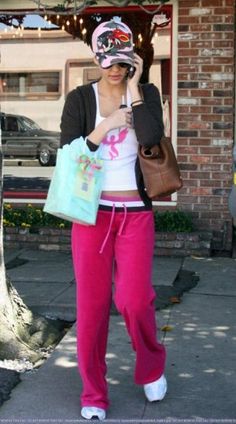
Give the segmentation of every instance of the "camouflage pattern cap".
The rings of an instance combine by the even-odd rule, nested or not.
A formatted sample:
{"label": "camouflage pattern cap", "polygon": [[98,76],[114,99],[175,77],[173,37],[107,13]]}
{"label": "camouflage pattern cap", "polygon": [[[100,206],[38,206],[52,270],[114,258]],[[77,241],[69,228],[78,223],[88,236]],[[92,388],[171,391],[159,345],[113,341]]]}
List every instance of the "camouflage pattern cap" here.
{"label": "camouflage pattern cap", "polygon": [[102,68],[107,68],[117,63],[126,63],[132,65],[134,60],[133,39],[132,33],[129,27],[125,24],[121,22],[120,18],[115,17],[109,21],[101,23],[94,31],[92,35],[92,49],[95,54],[97,59],[99,63]]}

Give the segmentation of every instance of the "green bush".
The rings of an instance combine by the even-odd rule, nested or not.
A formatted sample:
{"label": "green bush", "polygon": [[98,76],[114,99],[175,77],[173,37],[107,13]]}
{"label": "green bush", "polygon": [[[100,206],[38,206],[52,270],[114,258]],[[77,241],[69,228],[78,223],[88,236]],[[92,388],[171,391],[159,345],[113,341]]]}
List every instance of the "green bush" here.
{"label": "green bush", "polygon": [[[42,208],[29,204],[25,207],[14,207],[10,204],[4,203],[3,225],[6,226],[29,228],[42,227],[71,228],[71,222],[53,216],[44,212]],[[190,232],[194,229],[191,217],[183,211],[176,210],[174,211],[170,211],[160,212],[156,211],[154,212],[155,226],[155,231],[162,232]]]}
{"label": "green bush", "polygon": [[21,207],[12,207],[11,204],[4,204],[3,215],[3,226],[21,227],[25,228],[38,227],[47,227],[66,228],[70,228],[71,223],[62,219],[55,217],[54,216],[44,212],[42,208],[34,206],[28,204],[25,208]]}
{"label": "green bush", "polygon": [[155,227],[155,231],[158,232],[191,232],[195,229],[194,228],[190,215],[182,211],[178,210],[173,210],[175,211],[169,211],[161,212],[155,211],[154,213]]}

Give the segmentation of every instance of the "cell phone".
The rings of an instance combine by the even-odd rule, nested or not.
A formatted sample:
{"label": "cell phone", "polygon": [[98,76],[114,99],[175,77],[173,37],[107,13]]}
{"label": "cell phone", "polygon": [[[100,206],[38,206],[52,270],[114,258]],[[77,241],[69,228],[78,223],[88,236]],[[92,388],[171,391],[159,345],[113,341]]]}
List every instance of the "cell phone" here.
{"label": "cell phone", "polygon": [[127,76],[128,78],[132,78],[136,70],[137,69],[133,66],[130,66],[129,70],[128,71]]}

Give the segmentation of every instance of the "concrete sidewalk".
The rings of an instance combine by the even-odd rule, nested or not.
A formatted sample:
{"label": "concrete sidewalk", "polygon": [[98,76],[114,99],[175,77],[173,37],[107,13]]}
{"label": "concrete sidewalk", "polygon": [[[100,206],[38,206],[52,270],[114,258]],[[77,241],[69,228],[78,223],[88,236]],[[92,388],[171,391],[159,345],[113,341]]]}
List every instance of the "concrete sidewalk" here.
{"label": "concrete sidewalk", "polygon": [[[107,422],[132,422],[136,423],[167,422],[198,422],[202,420],[209,422],[236,422],[236,374],[235,370],[236,348],[235,316],[236,298],[236,260],[228,258],[175,258],[155,257],[153,273],[154,285],[171,286],[180,269],[193,271],[199,274],[200,280],[196,287],[183,295],[181,302],[156,312],[160,337],[167,347],[167,361],[166,374],[168,381],[168,394],[162,402],[149,404],[145,399],[142,387],[133,384],[134,355],[121,316],[111,315],[109,343],[107,354],[109,390],[111,405],[107,413]],[[48,360],[39,369],[21,375],[22,382],[12,391],[10,400],[6,401],[0,409],[0,423],[6,421],[27,423],[38,422],[50,423],[55,422],[87,422],[80,418],[79,396],[81,389],[81,383],[77,371],[75,325],[73,326],[57,347]],[[63,253],[32,251],[20,251],[18,252],[6,252],[6,262],[16,266],[8,271],[15,286],[27,304],[39,312],[71,321],[75,318],[75,286],[70,254]],[[170,331],[161,331],[164,325],[169,325]]]}

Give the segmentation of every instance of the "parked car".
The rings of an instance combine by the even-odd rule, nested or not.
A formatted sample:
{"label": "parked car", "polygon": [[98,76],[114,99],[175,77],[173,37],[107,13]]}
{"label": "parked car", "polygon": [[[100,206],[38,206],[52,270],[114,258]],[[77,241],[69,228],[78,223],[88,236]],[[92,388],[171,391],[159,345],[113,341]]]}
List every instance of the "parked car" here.
{"label": "parked car", "polygon": [[27,117],[20,115],[16,115],[0,112],[0,116],[2,135],[2,149],[4,158],[37,158],[41,166],[46,166],[55,165],[57,149],[60,147],[60,134],[59,132],[44,130],[39,127],[34,121]]}

